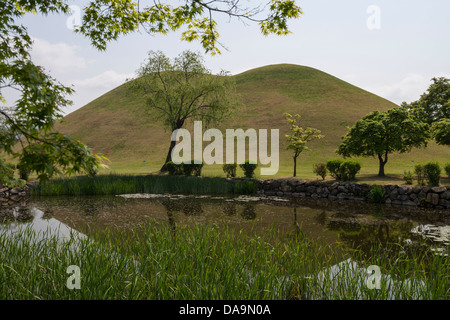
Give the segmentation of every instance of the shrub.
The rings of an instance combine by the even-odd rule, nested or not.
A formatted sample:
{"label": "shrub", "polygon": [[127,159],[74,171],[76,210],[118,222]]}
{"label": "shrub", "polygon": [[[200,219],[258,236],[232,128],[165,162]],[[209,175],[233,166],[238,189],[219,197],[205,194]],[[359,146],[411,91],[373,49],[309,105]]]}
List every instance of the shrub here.
{"label": "shrub", "polygon": [[250,163],[249,160],[246,160],[245,163],[241,164],[240,163],[240,167],[244,172],[244,176],[248,178],[252,178],[254,176],[254,172],[258,165],[256,164]]}
{"label": "shrub", "polygon": [[0,161],[0,185],[10,185],[11,183],[14,179],[14,170],[11,165],[10,163],[4,163]]}
{"label": "shrub", "polygon": [[354,180],[357,173],[360,171],[361,167],[360,163],[356,161],[352,160],[348,160],[343,162],[342,162],[339,168],[340,176],[341,179],[345,181]]}
{"label": "shrub", "polygon": [[257,187],[255,182],[253,181],[243,180],[245,181],[236,181],[233,186],[233,193],[238,194],[242,194],[251,195],[256,193],[257,191]]}
{"label": "shrub", "polygon": [[193,165],[190,163],[182,163],[181,165],[180,163],[181,169],[181,171],[184,175],[189,176],[192,174],[193,170]]}
{"label": "shrub", "polygon": [[450,177],[450,163],[446,163],[444,167],[444,169],[449,179]]}
{"label": "shrub", "polygon": [[424,174],[428,181],[428,185],[433,186],[438,186],[440,182],[440,177],[441,169],[440,165],[436,162],[429,162],[424,165]]}
{"label": "shrub", "polygon": [[343,161],[344,160],[338,159],[333,159],[326,162],[326,168],[330,173],[331,176],[338,180],[342,179],[341,178],[340,170],[339,169]]}
{"label": "shrub", "polygon": [[226,177],[236,177],[237,162],[232,164],[223,164],[222,169],[223,167],[223,170],[226,175]]}
{"label": "shrub", "polygon": [[409,170],[408,172],[404,171],[403,179],[407,185],[412,185],[413,183],[413,175]]}
{"label": "shrub", "polygon": [[414,171],[416,175],[416,180],[417,178],[418,185],[425,185],[425,177],[424,166],[420,164],[416,164],[414,167]]}
{"label": "shrub", "polygon": [[195,176],[201,176],[201,172],[204,164],[202,163],[198,164],[195,163],[191,164],[192,172],[192,174]]}
{"label": "shrub", "polygon": [[385,200],[385,192],[382,187],[377,185],[373,185],[369,193],[369,200],[374,203],[383,203]]}
{"label": "shrub", "polygon": [[317,175],[321,177],[322,177],[323,180],[325,180],[325,178],[328,172],[327,173],[327,168],[325,163],[315,163],[313,167],[313,172]]}
{"label": "shrub", "polygon": [[180,164],[176,164],[171,161],[170,161],[166,163],[166,167],[169,174],[170,175],[180,175],[184,172],[182,172],[182,167]]}

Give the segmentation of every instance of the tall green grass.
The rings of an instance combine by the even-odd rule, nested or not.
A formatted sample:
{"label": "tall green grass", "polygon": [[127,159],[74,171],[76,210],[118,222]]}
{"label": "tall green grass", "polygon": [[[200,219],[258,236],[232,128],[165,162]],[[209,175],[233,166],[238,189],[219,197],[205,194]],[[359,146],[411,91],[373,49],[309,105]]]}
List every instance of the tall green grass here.
{"label": "tall green grass", "polygon": [[[288,299],[292,298],[309,299],[358,299],[362,297],[374,299],[414,299],[418,297],[426,299],[449,299],[449,287],[450,263],[448,258],[434,254],[409,257],[397,250],[388,256],[385,249],[375,250],[372,260],[358,253],[343,255],[329,247],[300,236],[281,234],[278,229],[272,228],[262,235],[250,232],[246,234],[217,224],[192,224],[172,229],[168,225],[153,221],[147,225],[136,227],[133,231],[113,230],[92,235],[90,239],[72,239],[68,242],[62,243],[53,238],[45,241],[33,241],[34,237],[31,232],[20,232],[13,236],[0,235],[0,299],[230,299],[235,300],[258,299]],[[391,276],[395,281],[378,289],[368,289],[364,283],[366,275],[354,272],[345,266],[336,273],[329,268],[337,262],[351,258],[364,268],[371,264],[379,265],[383,274]],[[69,275],[65,272],[69,265],[78,265],[81,271],[81,288],[70,290],[65,286]],[[407,279],[412,281],[412,286],[405,285]]]}
{"label": "tall green grass", "polygon": [[50,195],[105,195],[135,193],[183,193],[206,194],[225,194],[233,192],[233,184],[225,179],[217,177],[200,177],[178,176],[154,175],[147,175],[143,176],[137,175],[130,175],[111,174],[107,175],[98,175],[94,177],[81,176],[72,178],[53,179],[47,182],[43,182],[36,186],[31,191],[33,195],[41,195],[45,196]]}

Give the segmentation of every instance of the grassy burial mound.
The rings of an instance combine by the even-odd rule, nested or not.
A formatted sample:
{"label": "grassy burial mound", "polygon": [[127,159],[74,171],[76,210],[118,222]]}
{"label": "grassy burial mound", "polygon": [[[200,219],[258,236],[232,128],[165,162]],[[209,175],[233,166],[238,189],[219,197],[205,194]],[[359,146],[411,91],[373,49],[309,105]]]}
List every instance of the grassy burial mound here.
{"label": "grassy burial mound", "polygon": [[[253,69],[234,76],[242,104],[233,117],[222,123],[215,126],[225,134],[225,129],[280,129],[280,168],[277,177],[292,176],[292,158],[290,153],[285,150],[286,144],[284,137],[289,128],[283,113],[300,114],[302,117],[299,125],[303,127],[313,127],[321,130],[326,137],[310,144],[311,151],[302,153],[298,160],[297,177],[315,177],[312,168],[313,164],[337,157],[335,151],[347,129],[363,116],[374,110],[384,111],[397,106],[389,101],[314,68],[289,64],[279,64]],[[96,152],[108,154],[112,162],[111,171],[131,173],[148,173],[158,170],[164,162],[170,142],[170,131],[147,110],[144,97],[132,95],[125,85],[121,85],[65,117],[65,122],[57,125],[57,130],[79,139],[88,145]],[[433,141],[425,150],[417,150],[401,155],[392,155],[386,169],[387,174],[402,174],[405,169],[412,169],[412,160],[416,163],[434,160],[444,162],[450,158],[450,151],[448,147],[436,146]],[[377,159],[359,159],[362,163],[361,174],[377,174]],[[224,175],[220,165],[203,167],[203,173],[207,175]],[[193,127],[191,122],[185,127],[191,131]],[[210,143],[204,141],[203,148]]]}

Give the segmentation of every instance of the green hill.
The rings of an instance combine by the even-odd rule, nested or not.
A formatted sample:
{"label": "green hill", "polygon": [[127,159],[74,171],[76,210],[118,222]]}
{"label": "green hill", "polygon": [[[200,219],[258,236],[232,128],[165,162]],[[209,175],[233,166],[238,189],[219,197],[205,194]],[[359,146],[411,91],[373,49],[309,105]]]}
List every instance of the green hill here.
{"label": "green hill", "polygon": [[[311,151],[302,153],[298,162],[298,176],[313,177],[312,167],[313,163],[337,157],[334,152],[340,142],[340,138],[347,132],[347,128],[363,116],[374,110],[386,110],[396,106],[391,102],[321,71],[308,67],[286,64],[280,64],[253,69],[234,76],[243,104],[234,117],[216,127],[222,130],[229,128],[280,129],[280,170],[278,176],[292,176],[292,160],[290,154],[285,149],[284,134],[288,133],[288,127],[283,112],[302,115],[300,126],[319,128],[325,136],[324,139],[311,143]],[[56,129],[79,139],[89,145],[95,152],[108,153],[112,162],[111,170],[116,172],[147,173],[158,170],[164,161],[169,145],[171,132],[162,127],[146,109],[144,100],[133,98],[127,92],[126,86],[121,85],[65,117],[65,123],[58,124]],[[450,148],[437,146],[432,142],[426,150],[415,150],[403,155],[393,155],[387,165],[385,172],[398,174],[413,167],[411,161],[420,162],[434,160],[445,162],[450,158]],[[362,174],[376,174],[377,163],[376,159],[361,159],[363,165]],[[222,175],[221,167],[215,166],[203,169],[206,174]]]}

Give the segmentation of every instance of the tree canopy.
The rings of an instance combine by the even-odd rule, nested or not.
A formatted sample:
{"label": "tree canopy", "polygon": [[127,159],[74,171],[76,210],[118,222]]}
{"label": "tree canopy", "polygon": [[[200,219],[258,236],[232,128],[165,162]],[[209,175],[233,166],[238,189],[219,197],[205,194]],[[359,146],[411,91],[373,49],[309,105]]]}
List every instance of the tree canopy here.
{"label": "tree canopy", "polygon": [[427,142],[430,138],[429,125],[416,119],[404,108],[394,108],[385,112],[375,111],[365,116],[356,122],[354,126],[350,128],[347,134],[342,138],[342,142],[337,149],[337,153],[345,157],[358,156],[376,156],[379,161],[379,176],[385,176],[384,167],[388,160],[388,155],[394,152],[404,153],[411,150],[412,148],[426,146]]}
{"label": "tree canopy", "polygon": [[324,137],[318,129],[307,127],[309,128],[303,128],[298,126],[297,122],[301,117],[298,113],[294,116],[288,113],[284,113],[287,121],[290,126],[290,130],[292,134],[286,134],[285,137],[288,143],[286,149],[293,152],[292,156],[294,161],[294,167],[293,176],[296,177],[296,170],[297,158],[302,152],[306,150],[310,150],[307,143],[315,139],[320,139]]}
{"label": "tree canopy", "polygon": [[303,12],[296,4],[294,0],[269,0],[264,4],[252,1],[252,6],[248,7],[238,0],[188,0],[179,5],[174,5],[174,1],[149,1],[127,0],[92,0],[85,9],[81,27],[75,29],[89,38],[97,48],[104,50],[109,41],[116,40],[122,35],[136,31],[140,28],[151,34],[165,34],[182,29],[181,39],[188,42],[199,41],[207,53],[214,54],[220,53],[219,32],[216,19],[217,15],[225,15],[246,22],[257,23],[264,35],[274,34],[283,35],[290,33],[287,23],[289,19],[298,19]]}
{"label": "tree canopy", "polygon": [[431,130],[432,131],[432,135],[436,142],[441,145],[446,145],[450,146],[450,119],[443,119],[439,121],[434,123]]}
{"label": "tree canopy", "polygon": [[409,103],[403,102],[402,106],[414,114],[416,118],[431,124],[446,118],[446,119],[450,119],[450,80],[444,77],[432,78],[433,83],[429,87],[426,92],[422,94],[419,100]]}

